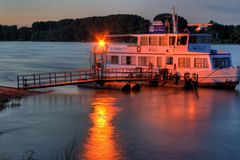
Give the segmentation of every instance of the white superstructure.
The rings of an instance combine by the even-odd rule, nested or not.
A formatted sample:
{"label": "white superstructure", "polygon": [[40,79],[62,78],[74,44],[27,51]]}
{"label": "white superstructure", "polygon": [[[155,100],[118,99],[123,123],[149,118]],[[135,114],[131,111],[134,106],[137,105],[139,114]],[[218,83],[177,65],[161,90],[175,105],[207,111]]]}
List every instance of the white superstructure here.
{"label": "white superstructure", "polygon": [[[125,35],[127,36],[134,37],[138,40],[135,44],[119,43],[110,43],[106,45],[106,50],[104,51],[105,63],[106,68],[135,68],[139,67],[144,68],[164,68],[168,69],[170,73],[183,75],[188,72],[191,73],[197,73],[199,76],[199,85],[206,86],[213,86],[218,85],[235,87],[239,83],[240,77],[240,72],[239,68],[234,68],[232,64],[231,55],[230,53],[211,49],[211,35],[209,34],[174,33],[151,33],[147,34],[137,34]],[[111,36],[114,37],[119,37],[117,36]],[[120,35],[120,37],[124,35]]]}

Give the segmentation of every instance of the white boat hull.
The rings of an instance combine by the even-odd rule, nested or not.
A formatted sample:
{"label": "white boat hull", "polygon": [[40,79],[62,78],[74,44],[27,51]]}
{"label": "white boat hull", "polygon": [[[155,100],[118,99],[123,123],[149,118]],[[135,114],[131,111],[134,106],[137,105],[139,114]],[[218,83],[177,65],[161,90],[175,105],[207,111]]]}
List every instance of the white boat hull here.
{"label": "white boat hull", "polygon": [[234,88],[238,83],[239,85],[240,77],[240,69],[238,68],[225,68],[221,69],[211,70],[202,71],[198,72],[198,82],[199,86],[208,87],[227,87]]}

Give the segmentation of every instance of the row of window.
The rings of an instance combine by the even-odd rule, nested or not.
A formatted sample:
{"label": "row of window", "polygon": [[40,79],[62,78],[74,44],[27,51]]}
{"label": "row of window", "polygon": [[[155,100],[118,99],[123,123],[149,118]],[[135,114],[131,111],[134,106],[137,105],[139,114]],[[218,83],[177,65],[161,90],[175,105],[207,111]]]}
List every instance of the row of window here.
{"label": "row of window", "polygon": [[229,66],[231,66],[230,61],[230,59],[228,58],[213,58],[213,64],[214,68],[231,67]]}
{"label": "row of window", "polygon": [[159,36],[152,36],[148,37],[146,36],[142,36],[144,37],[140,37],[140,45],[143,46],[164,46],[168,45],[172,46],[175,45],[177,39],[177,45],[178,45],[182,46],[187,45],[187,36],[178,36],[176,39],[176,36],[170,36],[168,40],[168,44],[167,45],[167,41],[166,37],[162,36],[158,37]]}
{"label": "row of window", "polygon": [[[140,45],[145,46],[168,46],[166,45],[172,46],[174,45],[183,46],[187,45],[188,36],[177,36],[179,37],[173,36],[169,36],[167,42],[167,37],[161,36],[143,36],[144,37],[140,37]],[[207,36],[190,36],[189,39],[189,43],[195,44],[198,43],[203,44],[207,43],[211,43],[211,37]]]}
{"label": "row of window", "polygon": [[190,36],[189,41],[189,43],[194,44],[199,43],[206,44],[211,43],[211,37],[209,36]]}
{"label": "row of window", "polygon": [[[121,64],[124,65],[136,65],[136,57],[132,56],[121,56]],[[138,57],[138,65],[143,66],[148,66],[151,62],[153,65],[154,61],[154,57],[147,57],[141,56],[143,57]],[[119,56],[108,56],[108,64],[119,64]],[[162,57],[157,57],[157,65],[161,66],[162,64]]]}
{"label": "row of window", "polygon": [[[208,59],[206,58],[194,58],[194,68],[209,68]],[[181,68],[190,68],[191,66],[191,58],[178,58],[178,67]]]}
{"label": "row of window", "polygon": [[[230,58],[214,58],[212,59],[213,61],[213,67],[216,68],[230,67],[231,65]],[[209,68],[208,59],[206,58],[194,58],[194,68]],[[178,67],[181,68],[190,68],[191,66],[191,59],[189,58],[179,58],[178,61]]]}
{"label": "row of window", "polygon": [[[194,68],[209,68],[208,59],[206,58],[194,58]],[[138,65],[143,66],[147,66],[151,63],[152,64],[154,64],[154,57],[139,56],[138,59]],[[120,64],[125,65],[136,65],[136,57],[134,56],[121,56],[121,62]],[[178,67],[181,68],[191,68],[191,58],[178,58]],[[119,57],[120,56],[108,56],[108,64],[119,64]],[[225,66],[230,65],[230,61],[228,62],[227,60],[221,61],[216,59],[214,62],[215,62],[215,66],[219,65],[220,64]],[[163,66],[162,63],[163,62],[162,57],[157,57],[156,60],[156,66]],[[166,57],[166,64],[169,65],[173,65],[173,57]],[[215,68],[217,68],[216,66]]]}

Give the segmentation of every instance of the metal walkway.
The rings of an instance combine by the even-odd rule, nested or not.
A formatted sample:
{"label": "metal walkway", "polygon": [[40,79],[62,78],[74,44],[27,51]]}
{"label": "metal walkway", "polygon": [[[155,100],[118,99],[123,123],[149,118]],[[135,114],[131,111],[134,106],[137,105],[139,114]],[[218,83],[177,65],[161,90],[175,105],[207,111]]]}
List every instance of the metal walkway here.
{"label": "metal walkway", "polygon": [[60,72],[44,73],[37,74],[21,75],[17,76],[17,82],[18,88],[25,89],[34,89],[51,87],[80,84],[101,81],[147,81],[156,79],[156,77],[155,77],[159,72],[160,71],[149,69],[142,69],[136,68],[132,69],[126,68],[116,68],[114,69],[107,69],[103,70],[99,69],[96,70],[92,69],[84,69],[69,71]]}

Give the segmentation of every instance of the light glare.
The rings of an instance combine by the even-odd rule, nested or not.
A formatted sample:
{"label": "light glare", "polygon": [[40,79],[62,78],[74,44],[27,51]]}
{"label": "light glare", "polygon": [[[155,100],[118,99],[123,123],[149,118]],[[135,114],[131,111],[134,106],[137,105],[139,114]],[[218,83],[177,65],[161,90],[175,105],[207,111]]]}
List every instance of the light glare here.
{"label": "light glare", "polygon": [[106,43],[104,40],[100,40],[99,42],[99,46],[102,47],[104,47]]}

